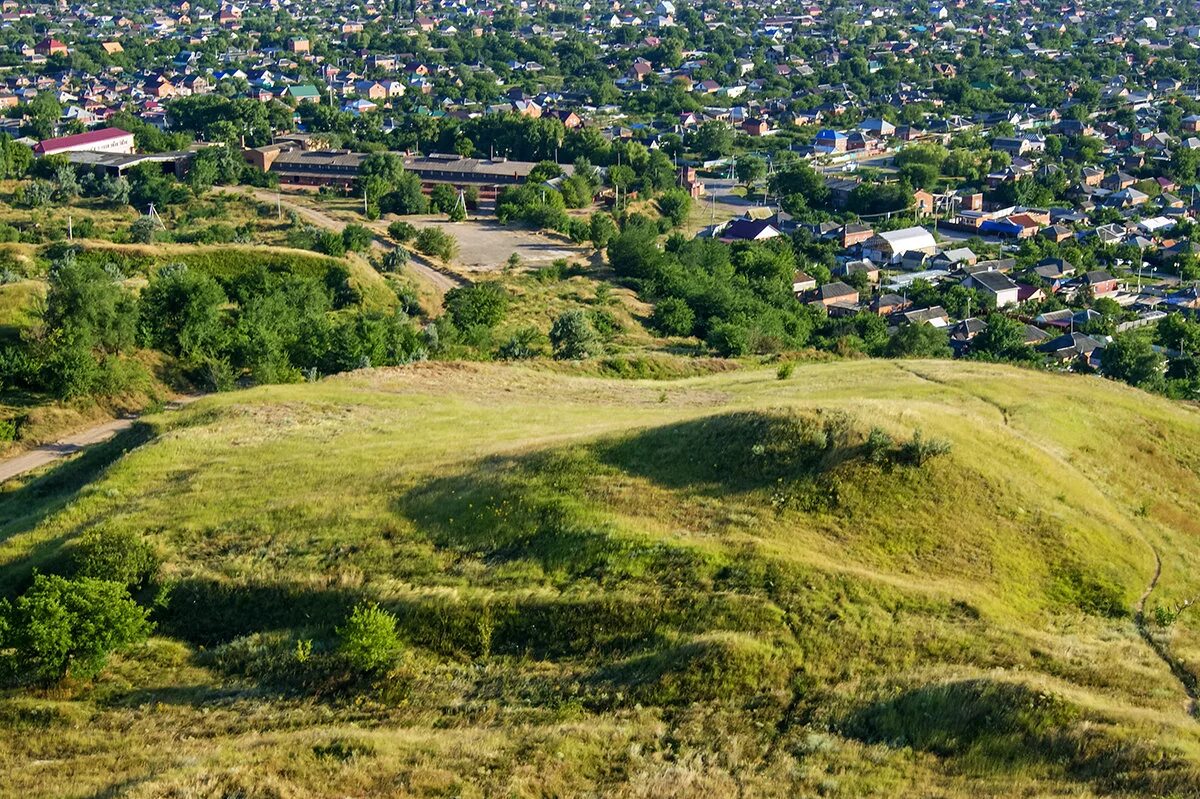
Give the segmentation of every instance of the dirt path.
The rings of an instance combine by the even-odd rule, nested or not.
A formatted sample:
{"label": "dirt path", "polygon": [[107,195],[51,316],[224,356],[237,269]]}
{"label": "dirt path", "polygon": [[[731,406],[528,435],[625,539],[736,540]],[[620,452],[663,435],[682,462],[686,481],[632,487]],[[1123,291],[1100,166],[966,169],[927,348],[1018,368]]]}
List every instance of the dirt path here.
{"label": "dirt path", "polygon": [[[322,211],[297,202],[286,195],[262,189],[253,189],[251,193],[258,202],[269,205],[279,205],[291,211],[313,225],[340,233],[349,224]],[[439,270],[430,265],[415,255],[411,255],[406,267],[428,284],[440,295],[457,286],[463,285],[463,280]],[[382,251],[394,250],[395,245],[381,236],[378,231],[372,230],[376,234],[372,242],[373,247]]]}
{"label": "dirt path", "polygon": [[1188,714],[1195,717],[1200,703],[1200,681],[1188,667],[1172,654],[1164,637],[1155,637],[1147,621],[1144,610],[1145,603],[1156,588],[1162,572],[1162,562],[1157,550],[1151,546],[1155,559],[1155,570],[1151,580],[1135,605],[1135,625],[1139,635],[1160,660],[1166,665],[1182,686],[1188,698],[1185,708]]}
{"label": "dirt path", "polygon": [[[108,440],[120,433],[132,428],[140,416],[132,415],[102,423],[78,432],[50,444],[46,444],[16,455],[6,460],[0,461],[0,483],[19,476],[81,451],[88,447]],[[177,410],[200,398],[199,396],[189,396],[165,404],[165,410]]]}

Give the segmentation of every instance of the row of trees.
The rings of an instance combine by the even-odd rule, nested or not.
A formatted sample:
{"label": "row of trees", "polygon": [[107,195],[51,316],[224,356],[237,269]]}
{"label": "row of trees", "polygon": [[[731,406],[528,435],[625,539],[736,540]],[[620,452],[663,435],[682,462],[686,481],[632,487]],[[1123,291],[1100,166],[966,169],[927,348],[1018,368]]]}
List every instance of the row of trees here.
{"label": "row of trees", "polygon": [[340,266],[331,267],[323,279],[250,267],[234,278],[220,281],[203,271],[173,264],[159,269],[139,295],[134,293],[118,270],[69,252],[52,265],[43,320],[18,343],[0,351],[0,385],[47,392],[60,398],[117,394],[145,384],[149,378],[134,355],[140,348],[152,348],[175,358],[196,383],[223,390],[243,378],[259,382],[285,382],[367,366],[403,363],[427,355],[427,343],[421,332],[402,314],[363,311],[348,271]]}

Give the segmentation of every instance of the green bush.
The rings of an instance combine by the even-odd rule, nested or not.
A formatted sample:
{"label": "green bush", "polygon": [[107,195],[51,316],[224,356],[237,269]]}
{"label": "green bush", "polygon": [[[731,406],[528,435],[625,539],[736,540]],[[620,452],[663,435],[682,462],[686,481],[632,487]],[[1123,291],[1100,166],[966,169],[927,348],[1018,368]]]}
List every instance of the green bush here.
{"label": "green bush", "polygon": [[568,360],[582,360],[599,353],[601,349],[600,339],[586,313],[578,309],[566,311],[556,318],[550,332],[550,339],[556,358]]}
{"label": "green bush", "polygon": [[415,240],[415,246],[417,250],[427,255],[437,257],[445,261],[452,260],[457,253],[458,249],[457,241],[450,235],[438,228],[428,227],[420,230],[417,234]]}
{"label": "green bush", "polygon": [[411,223],[401,220],[397,220],[388,225],[388,235],[398,243],[402,244],[412,240],[417,234],[417,230]]}
{"label": "green bush", "polygon": [[651,317],[651,325],[664,335],[673,336],[690,336],[694,332],[695,324],[695,314],[683,299],[675,297],[668,297],[657,303]]}
{"label": "green bush", "polygon": [[74,576],[115,582],[130,588],[138,588],[148,583],[158,569],[159,559],[153,547],[132,531],[119,531],[98,529],[86,532],[73,550],[71,558]]}
{"label": "green bush", "polygon": [[543,337],[536,327],[525,327],[514,332],[505,342],[501,344],[496,354],[497,358],[504,360],[519,360],[533,358],[542,354],[543,344]]}
{"label": "green bush", "polygon": [[443,303],[455,326],[464,331],[476,327],[493,328],[503,320],[509,303],[509,297],[502,284],[492,281],[453,288],[446,294]]}
{"label": "green bush", "polygon": [[5,650],[8,669],[17,682],[53,683],[68,677],[87,679],[94,677],[104,668],[110,655],[145,640],[152,628],[146,610],[135,604],[122,584],[85,577],[69,580],[59,575],[35,575],[33,586],[13,603],[0,603],[0,649]]}
{"label": "green bush", "polygon": [[401,644],[396,631],[397,620],[393,615],[379,608],[377,604],[360,604],[354,608],[344,625],[337,630],[339,641],[338,652],[355,672],[362,674],[377,673],[392,663],[400,652]]}
{"label": "green bush", "polygon": [[925,465],[929,460],[949,453],[951,449],[950,442],[940,439],[934,439],[926,438],[921,431],[916,430],[912,439],[901,448],[899,455],[900,461],[919,467]]}

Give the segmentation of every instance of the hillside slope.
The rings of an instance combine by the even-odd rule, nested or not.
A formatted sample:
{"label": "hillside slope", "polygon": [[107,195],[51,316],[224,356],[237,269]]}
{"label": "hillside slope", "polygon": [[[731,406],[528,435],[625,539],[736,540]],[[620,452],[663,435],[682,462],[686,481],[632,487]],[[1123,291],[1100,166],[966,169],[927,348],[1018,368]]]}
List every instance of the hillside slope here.
{"label": "hillside slope", "polygon": [[[1149,586],[1147,609],[1200,595],[1200,414],[1105,380],[961,363],[858,361],[802,366],[786,382],[761,369],[663,383],[609,381],[496,365],[429,364],[215,396],[0,495],[0,593],[18,594],[35,570],[56,571],[81,533],[98,528],[136,531],[160,549],[165,593],[150,643],[114,661],[95,684],[0,694],[0,721],[21,734],[0,738],[3,796],[831,796],[1196,795],[1200,790],[1200,728],[1189,714],[1190,673],[1200,673],[1200,622],[1185,614],[1171,630],[1139,629],[1134,611]],[[385,679],[349,687],[313,666],[353,606],[366,599],[395,612],[407,647]]]}

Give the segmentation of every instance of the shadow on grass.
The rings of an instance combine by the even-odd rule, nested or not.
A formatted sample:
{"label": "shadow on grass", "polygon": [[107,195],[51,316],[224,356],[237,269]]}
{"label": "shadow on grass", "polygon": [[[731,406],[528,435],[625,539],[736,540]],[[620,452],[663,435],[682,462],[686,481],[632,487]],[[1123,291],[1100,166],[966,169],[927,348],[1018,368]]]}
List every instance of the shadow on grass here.
{"label": "shadow on grass", "polygon": [[1052,694],[1022,684],[976,679],[917,687],[876,702],[851,715],[843,726],[846,733],[865,742],[913,749],[946,758],[964,772],[990,777],[1044,772],[1048,768],[1070,778],[1088,780],[1105,790],[1130,791],[1138,795],[1195,795],[1200,786],[1200,776],[1193,767],[1153,741],[1117,740],[1098,719],[1088,718],[1079,707]]}
{"label": "shadow on grass", "polygon": [[833,467],[839,460],[852,455],[850,419],[836,414],[803,414],[781,411],[732,412],[658,427],[615,441],[595,445],[597,460],[632,475],[646,478],[663,487],[693,491],[719,497],[766,488],[782,480],[813,476]]}
{"label": "shadow on grass", "polygon": [[[76,457],[52,466],[45,472],[24,480],[14,479],[0,489],[0,542],[33,529],[46,518],[73,500],[81,489],[99,477],[104,470],[129,451],[149,441],[155,435],[151,425],[139,422],[109,440],[89,447]],[[61,552],[63,545],[73,536],[73,532],[36,544],[22,560],[10,563],[0,574],[0,595],[18,592],[29,579],[35,567],[45,569]]]}

